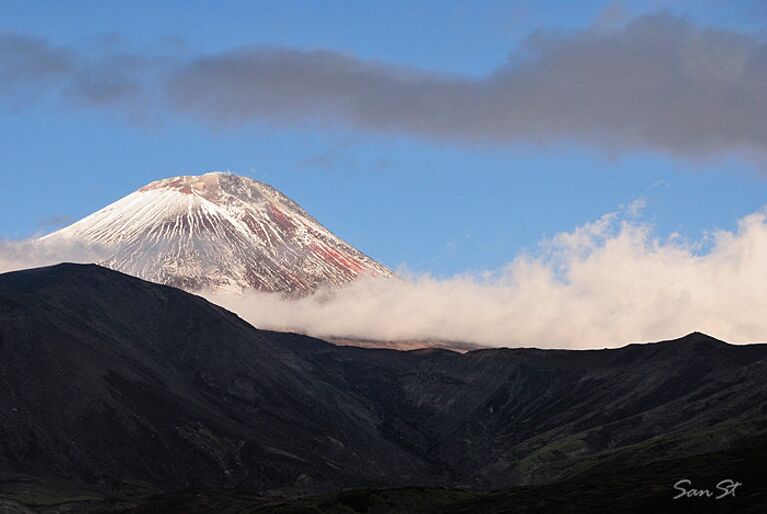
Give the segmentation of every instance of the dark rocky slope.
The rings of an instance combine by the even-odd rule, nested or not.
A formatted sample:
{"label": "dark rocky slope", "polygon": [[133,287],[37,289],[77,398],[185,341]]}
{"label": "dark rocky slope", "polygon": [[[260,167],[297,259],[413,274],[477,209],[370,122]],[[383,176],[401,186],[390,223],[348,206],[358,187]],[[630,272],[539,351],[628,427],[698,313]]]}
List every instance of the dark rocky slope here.
{"label": "dark rocky slope", "polygon": [[186,489],[239,488],[252,495],[269,491],[290,495],[372,486],[461,486],[478,490],[527,484],[568,483],[606,470],[612,474],[739,448],[754,448],[767,431],[767,345],[732,346],[698,333],[668,342],[597,351],[483,350],[463,354],[435,349],[406,352],[340,347],[297,335],[259,331],[232,314],[195,296],[99,267],[68,264],[0,275],[0,497],[6,505],[50,505],[53,513],[74,503],[80,511],[134,506],[149,495]]}
{"label": "dark rocky slope", "polygon": [[323,370],[230,313],[198,297],[92,265],[63,265],[0,275],[0,470],[6,477],[18,474],[59,478],[108,487],[128,484],[152,489],[247,484],[260,490],[296,485],[309,490],[316,483],[389,483],[393,470],[404,479],[428,475],[427,465],[380,433],[377,407],[361,396],[343,390],[323,380]]}
{"label": "dark rocky slope", "polygon": [[[631,468],[599,466],[591,472],[564,481],[538,486],[521,486],[489,492],[460,489],[415,487],[392,489],[366,489],[348,490],[329,495],[294,498],[269,497],[242,490],[185,491],[152,496],[130,511],[136,514],[164,513],[169,514],[201,514],[211,512],[222,514],[268,513],[273,514],[343,514],[366,513],[428,514],[585,513],[695,513],[743,513],[762,514],[767,508],[767,462],[763,459],[767,448],[767,440],[755,441],[752,448],[720,451],[676,459],[661,460]],[[689,478],[697,489],[711,489],[712,496],[696,496],[673,499],[681,492],[673,486],[682,478]],[[724,492],[716,485],[729,478],[741,482],[732,495],[715,499]]]}
{"label": "dark rocky slope", "polygon": [[733,346],[696,332],[676,341],[628,346],[617,350],[569,351],[526,349],[481,350],[462,354],[439,350],[421,350],[405,353],[320,346],[298,336],[272,333],[274,340],[305,355],[333,375],[342,389],[355,390],[377,404],[383,420],[381,428],[391,438],[444,471],[452,483],[485,488],[548,482],[573,476],[608,460],[631,466],[661,458],[673,458],[730,448],[767,432],[767,345]]}

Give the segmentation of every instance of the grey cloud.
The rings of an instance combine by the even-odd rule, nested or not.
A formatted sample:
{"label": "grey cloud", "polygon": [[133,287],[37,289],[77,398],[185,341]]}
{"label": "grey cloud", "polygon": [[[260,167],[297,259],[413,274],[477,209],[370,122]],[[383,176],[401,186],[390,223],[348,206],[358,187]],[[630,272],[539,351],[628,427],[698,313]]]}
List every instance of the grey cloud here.
{"label": "grey cloud", "polygon": [[171,68],[176,59],[126,51],[117,44],[102,45],[96,49],[82,50],[58,46],[39,38],[16,35],[0,35],[0,100],[5,99],[13,108],[41,100],[49,95],[58,97],[70,106],[96,108],[128,107],[140,111],[148,107],[153,96],[151,90],[157,88],[160,74]]}
{"label": "grey cloud", "polygon": [[73,56],[66,50],[54,47],[42,39],[12,35],[0,35],[0,84],[9,84],[14,82],[47,80],[70,71],[73,66]]}
{"label": "grey cloud", "polygon": [[327,171],[335,170],[345,164],[354,164],[357,162],[353,158],[345,157],[336,152],[331,149],[298,162],[296,166],[300,169],[319,169]]}
{"label": "grey cloud", "polygon": [[[759,36],[703,27],[681,18],[665,14],[640,17],[618,28],[602,23],[579,33],[536,32],[498,68],[484,77],[450,75],[386,64],[327,50],[306,51],[271,47],[251,47],[210,55],[145,55],[131,54],[94,56],[84,52],[66,59],[67,52],[38,41],[27,49],[40,63],[22,79],[41,82],[53,72],[63,74],[66,95],[91,108],[125,107],[192,116],[211,124],[234,125],[254,122],[354,128],[360,130],[422,137],[437,141],[501,146],[571,142],[593,145],[609,152],[649,149],[691,159],[732,152],[744,152],[763,160],[767,150],[767,45]],[[23,58],[0,56],[0,77],[8,76]],[[0,51],[13,54],[15,48],[6,44]]]}
{"label": "grey cloud", "polygon": [[754,151],[763,155],[767,147],[767,46],[754,36],[700,27],[668,14],[642,17],[617,30],[592,29],[578,34],[534,33],[507,63],[484,78],[450,76],[392,67],[326,51],[309,52],[255,48],[201,58],[189,64],[172,78],[172,97],[175,108],[223,123],[263,120],[349,123],[361,129],[419,135],[439,140],[487,143],[502,145],[531,142],[574,141],[598,145],[611,151],[648,148],[683,156],[695,156],[734,150]]}
{"label": "grey cloud", "polygon": [[620,1],[613,1],[606,5],[599,14],[595,20],[594,25],[595,27],[605,29],[613,28],[626,21],[629,17],[628,9],[624,2]]}
{"label": "grey cloud", "polygon": [[55,80],[66,76],[71,72],[73,65],[73,57],[71,53],[64,49],[54,47],[42,39],[12,35],[0,35],[0,99],[5,98],[8,105],[12,108],[19,108],[32,103],[46,92],[47,88],[55,86]]}
{"label": "grey cloud", "polygon": [[353,146],[352,140],[343,140],[329,147],[317,154],[299,161],[296,166],[300,169],[320,169],[330,171],[337,169],[343,166],[356,166],[358,163],[357,159],[348,154],[348,150]]}

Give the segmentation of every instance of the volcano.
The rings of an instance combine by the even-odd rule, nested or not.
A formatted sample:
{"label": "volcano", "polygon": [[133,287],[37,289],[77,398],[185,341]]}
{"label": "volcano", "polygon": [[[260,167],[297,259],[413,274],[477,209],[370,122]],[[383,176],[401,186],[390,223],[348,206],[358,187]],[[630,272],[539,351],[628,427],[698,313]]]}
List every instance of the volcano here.
{"label": "volcano", "polygon": [[39,239],[43,243],[66,243],[95,247],[103,257],[98,264],[147,280],[196,292],[204,289],[238,291],[251,288],[259,291],[296,296],[309,294],[320,288],[341,286],[364,276],[391,276],[389,270],[335,235],[283,193],[260,181],[224,172],[212,172],[197,176],[181,176],[155,181],[73,224]]}

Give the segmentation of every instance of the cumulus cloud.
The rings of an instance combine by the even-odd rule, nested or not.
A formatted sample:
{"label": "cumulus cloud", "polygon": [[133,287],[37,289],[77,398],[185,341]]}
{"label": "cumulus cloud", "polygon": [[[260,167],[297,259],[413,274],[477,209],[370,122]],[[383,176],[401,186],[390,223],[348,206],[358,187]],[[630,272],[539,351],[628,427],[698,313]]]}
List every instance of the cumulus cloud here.
{"label": "cumulus cloud", "polygon": [[593,145],[609,152],[649,149],[691,159],[725,152],[743,152],[763,160],[767,144],[767,43],[756,35],[699,26],[688,20],[666,14],[644,16],[621,24],[597,23],[590,29],[573,33],[536,31],[505,62],[483,78],[439,73],[368,60],[330,50],[305,51],[287,48],[249,47],[208,55],[150,55],[126,52],[97,55],[60,48],[46,42],[18,37],[0,38],[0,87],[31,83],[64,89],[69,96],[90,107],[129,106],[131,110],[147,107],[197,117],[205,122],[228,124],[259,122],[350,126],[359,130],[410,135],[448,142],[465,142],[504,146],[522,143],[574,142]]}
{"label": "cumulus cloud", "polygon": [[[668,339],[698,330],[731,342],[767,341],[767,325],[762,308],[767,281],[767,209],[740,219],[736,231],[717,230],[691,241],[674,235],[660,239],[650,226],[636,217],[644,202],[637,201],[614,213],[541,242],[535,251],[519,255],[500,270],[442,279],[400,271],[394,279],[362,279],[343,289],[322,290],[311,296],[295,299],[250,291],[240,295],[207,291],[204,296],[261,328],[296,331],[320,337],[351,338],[385,341],[446,341],[498,346],[530,346],[546,348],[596,348],[621,346],[630,342]],[[62,241],[0,242],[0,272],[63,262],[99,262],[106,254],[104,249]]]}
{"label": "cumulus cloud", "polygon": [[333,336],[388,341],[438,340],[476,343],[494,346],[527,346],[561,348],[596,348],[621,346],[630,342],[668,339],[698,330],[732,342],[767,341],[767,322],[761,309],[767,284],[767,210],[740,219],[737,232],[716,231],[697,241],[685,241],[675,236],[662,240],[655,236],[651,227],[630,217],[633,206],[625,212],[609,214],[599,220],[545,241],[534,255],[520,255],[505,268],[492,274],[466,275],[442,280],[427,276],[401,276],[393,280],[375,279],[363,280],[341,290],[325,291],[294,301],[271,295],[249,293],[242,295],[206,294],[211,301],[225,306],[261,328],[293,330],[321,337]]}

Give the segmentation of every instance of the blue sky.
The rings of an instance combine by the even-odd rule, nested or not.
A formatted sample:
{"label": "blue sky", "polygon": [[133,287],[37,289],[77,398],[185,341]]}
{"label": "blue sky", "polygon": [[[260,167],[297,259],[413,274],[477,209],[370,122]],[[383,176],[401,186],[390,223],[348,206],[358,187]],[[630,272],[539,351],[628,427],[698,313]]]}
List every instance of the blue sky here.
{"label": "blue sky", "polygon": [[[498,268],[545,237],[569,230],[641,197],[648,201],[642,216],[654,225],[661,238],[675,231],[693,239],[713,228],[732,229],[739,218],[764,207],[767,191],[763,163],[720,148],[711,155],[681,155],[640,145],[615,152],[581,141],[464,142],[400,130],[372,130],[353,123],[294,123],[271,119],[242,123],[207,123],[188,113],[165,113],[139,121],[119,109],[83,108],[66,100],[0,102],[0,239],[19,239],[46,231],[86,215],[157,178],[223,169],[265,180],[293,198],[335,232],[386,265],[443,275]],[[763,42],[766,12],[757,2],[374,2],[0,2],[0,32],[40,38],[60,47],[89,50],[118,44],[139,52],[180,48],[185,55],[215,55],[243,45],[333,51],[362,60],[469,78],[485,77],[507,61],[536,30],[577,34],[602,24],[619,25],[646,14],[664,11],[696,25],[747,35]]]}

